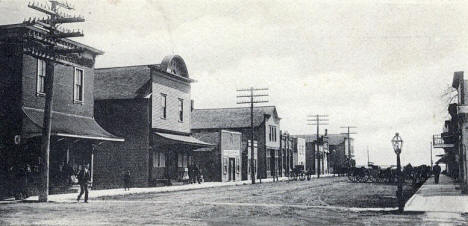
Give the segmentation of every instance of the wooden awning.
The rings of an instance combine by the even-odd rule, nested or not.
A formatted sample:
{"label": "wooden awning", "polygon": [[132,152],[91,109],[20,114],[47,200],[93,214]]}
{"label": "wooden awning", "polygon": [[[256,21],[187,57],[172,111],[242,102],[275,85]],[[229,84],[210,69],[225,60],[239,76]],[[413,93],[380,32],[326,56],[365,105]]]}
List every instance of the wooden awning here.
{"label": "wooden awning", "polygon": [[[116,136],[106,131],[91,117],[89,117],[52,111],[51,123],[51,135],[56,136],[77,138],[110,141],[124,141],[124,139]],[[43,135],[42,133],[44,110],[26,107],[22,107],[23,111],[26,116],[26,120],[24,124],[22,137],[29,138]]]}

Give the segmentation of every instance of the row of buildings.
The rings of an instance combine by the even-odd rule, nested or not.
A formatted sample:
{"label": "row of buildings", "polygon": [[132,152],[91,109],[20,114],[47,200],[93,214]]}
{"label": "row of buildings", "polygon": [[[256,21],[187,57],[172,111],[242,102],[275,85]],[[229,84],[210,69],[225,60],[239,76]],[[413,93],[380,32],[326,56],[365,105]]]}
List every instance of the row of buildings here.
{"label": "row of buildings", "polygon": [[467,152],[468,140],[468,81],[464,77],[464,73],[461,71],[454,73],[452,84],[453,92],[447,94],[451,100],[447,108],[450,118],[444,122],[442,133],[433,136],[433,148],[442,148],[445,152],[438,157],[442,157],[435,162],[437,163],[446,163],[446,173],[456,179],[460,183],[461,191],[464,193],[468,193],[468,154]]}
{"label": "row of buildings", "polygon": [[[254,141],[250,141],[250,108],[195,109],[191,94],[191,79],[183,58],[176,55],[167,56],[158,64],[102,68],[94,68],[97,56],[104,54],[100,50],[69,39],[60,39],[58,45],[78,48],[83,51],[54,65],[55,70],[52,121],[52,133],[50,153],[50,185],[52,189],[63,188],[63,174],[69,169],[77,170],[80,165],[90,166],[93,187],[98,188],[122,187],[122,173],[130,171],[134,186],[152,186],[186,181],[189,166],[198,166],[206,181],[229,181],[248,180],[252,169],[258,179],[276,176],[287,176],[296,165],[301,165],[307,170],[320,174],[337,173],[353,163],[352,159],[353,151],[352,144],[345,135],[338,134],[306,135],[291,135],[281,130],[280,120],[275,106],[254,107]],[[0,153],[3,170],[7,171],[13,167],[27,167],[38,178],[43,161],[40,154],[44,109],[46,72],[49,68],[46,55],[28,48],[28,43],[44,38],[47,32],[38,27],[21,24],[0,26]],[[254,166],[250,165],[251,149],[254,145]]]}

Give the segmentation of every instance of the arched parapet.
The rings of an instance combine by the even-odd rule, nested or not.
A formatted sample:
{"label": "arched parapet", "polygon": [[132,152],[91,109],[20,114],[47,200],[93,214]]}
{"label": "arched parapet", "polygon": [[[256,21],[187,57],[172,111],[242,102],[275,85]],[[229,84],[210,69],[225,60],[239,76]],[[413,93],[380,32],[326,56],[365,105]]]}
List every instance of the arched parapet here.
{"label": "arched parapet", "polygon": [[185,63],[183,59],[183,58],[178,55],[169,55],[165,57],[164,57],[162,61],[160,66],[161,70],[169,73],[181,76],[187,78],[189,78],[189,74]]}

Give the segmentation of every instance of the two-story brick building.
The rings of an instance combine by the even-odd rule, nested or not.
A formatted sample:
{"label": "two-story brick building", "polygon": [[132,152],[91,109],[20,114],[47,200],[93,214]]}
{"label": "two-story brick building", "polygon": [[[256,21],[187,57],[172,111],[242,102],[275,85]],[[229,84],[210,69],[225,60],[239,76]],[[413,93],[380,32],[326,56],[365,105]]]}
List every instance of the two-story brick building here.
{"label": "two-story brick building", "polygon": [[192,104],[191,97],[191,83],[195,81],[190,78],[184,61],[180,56],[172,55],[164,58],[160,64],[105,68],[96,69],[95,97],[96,101],[95,112],[97,121],[114,134],[125,138],[125,142],[102,145],[102,149],[96,157],[102,163],[95,170],[95,176],[101,182],[96,186],[105,187],[117,187],[122,186],[122,172],[130,171],[134,186],[147,186],[161,181],[170,183],[187,179],[188,165],[192,164],[192,151],[199,148],[212,146],[191,136],[190,125]]}
{"label": "two-story brick building", "polygon": [[[0,26],[0,148],[1,154],[8,163],[17,162],[11,167],[32,169],[31,181],[38,182],[39,171],[41,162],[40,153],[45,101],[45,86],[46,71],[51,68],[45,65],[49,59],[46,53],[29,48],[34,45],[40,45],[39,40],[45,39],[47,32],[39,27],[17,24]],[[61,59],[59,63],[54,63],[54,88],[51,124],[50,170],[50,189],[68,186],[65,170],[71,167],[76,171],[79,165],[89,165],[93,176],[94,166],[93,156],[99,144],[105,141],[123,141],[123,139],[113,135],[102,128],[94,119],[94,64],[97,56],[103,54],[102,51],[68,39],[59,39],[58,45],[68,48],[80,49],[84,52],[77,54],[73,54],[67,59]]]}
{"label": "two-story brick building", "polygon": [[[242,133],[242,180],[247,180],[250,175],[250,141],[251,137],[250,118],[250,107],[240,107],[237,108],[194,109],[192,113],[192,132],[197,133],[202,132],[217,131],[221,129],[236,131]],[[264,106],[260,107],[254,107],[254,148],[257,152],[255,164],[253,168],[257,174],[256,178],[264,178],[271,177],[274,172],[278,169],[278,160],[280,149],[280,119],[274,106]]]}

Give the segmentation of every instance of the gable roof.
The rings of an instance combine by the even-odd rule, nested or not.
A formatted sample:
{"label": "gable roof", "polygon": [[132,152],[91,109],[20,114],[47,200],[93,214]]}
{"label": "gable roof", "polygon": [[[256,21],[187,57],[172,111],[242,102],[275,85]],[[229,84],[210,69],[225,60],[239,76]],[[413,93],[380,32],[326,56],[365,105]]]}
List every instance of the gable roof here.
{"label": "gable roof", "polygon": [[150,65],[136,65],[138,66],[116,67],[95,69],[94,93],[94,97],[96,100],[111,99],[126,99],[143,98],[151,92],[151,80]]}
{"label": "gable roof", "polygon": [[[212,129],[217,128],[221,129],[230,128],[243,128],[250,127],[251,123],[250,118],[250,107],[241,107],[237,108],[226,108],[204,109],[194,109],[191,114],[191,129]],[[262,124],[265,118],[265,114],[268,117],[273,115],[275,117],[279,119],[275,106],[260,106],[258,107],[254,107],[254,118],[253,122],[255,127],[256,127]]]}
{"label": "gable roof", "polygon": [[[347,135],[343,134],[327,134],[328,140],[328,144],[331,145],[338,145],[344,142]],[[302,138],[306,140],[306,142],[315,142],[317,137],[316,134],[307,134],[305,135],[290,135],[293,137]],[[320,136],[322,136],[321,134]],[[351,139],[353,139],[352,137]]]}

